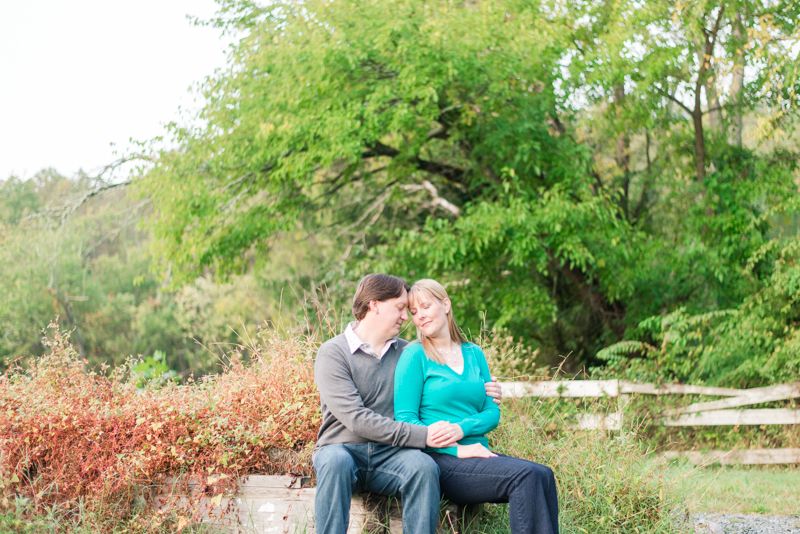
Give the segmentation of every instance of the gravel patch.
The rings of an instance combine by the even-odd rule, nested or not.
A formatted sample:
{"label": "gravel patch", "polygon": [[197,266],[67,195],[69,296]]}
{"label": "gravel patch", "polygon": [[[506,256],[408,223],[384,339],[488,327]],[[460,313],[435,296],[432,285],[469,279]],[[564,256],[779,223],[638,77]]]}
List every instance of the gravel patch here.
{"label": "gravel patch", "polygon": [[700,513],[693,516],[696,534],[779,534],[800,533],[800,517],[787,517],[729,514],[720,514]]}

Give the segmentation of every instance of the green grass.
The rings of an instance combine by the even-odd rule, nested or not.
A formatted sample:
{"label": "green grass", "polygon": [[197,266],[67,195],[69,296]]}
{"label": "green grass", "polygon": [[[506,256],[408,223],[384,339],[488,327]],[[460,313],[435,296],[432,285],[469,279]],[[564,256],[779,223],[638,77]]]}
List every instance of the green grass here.
{"label": "green grass", "polygon": [[796,468],[767,466],[722,466],[698,468],[685,464],[674,463],[667,470],[667,477],[676,485],[678,493],[683,494],[691,511],[696,512],[705,512],[794,516],[800,515],[800,473]]}

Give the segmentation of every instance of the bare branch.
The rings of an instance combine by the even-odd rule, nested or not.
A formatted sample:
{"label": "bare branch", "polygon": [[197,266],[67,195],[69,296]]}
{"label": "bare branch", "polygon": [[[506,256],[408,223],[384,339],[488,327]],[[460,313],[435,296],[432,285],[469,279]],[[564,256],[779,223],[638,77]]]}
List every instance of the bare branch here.
{"label": "bare branch", "polygon": [[140,220],[145,209],[153,201],[149,198],[130,207],[127,212],[121,224],[104,235],[98,240],[87,248],[87,249],[82,255],[82,259],[87,259],[95,249],[105,242],[114,240],[125,229],[136,224]]}
{"label": "bare branch", "polygon": [[21,219],[21,223],[39,219],[53,220],[62,225],[66,223],[73,214],[90,199],[102,193],[132,184],[130,179],[118,182],[110,183],[105,180],[106,173],[114,170],[131,161],[140,160],[153,161],[150,157],[139,153],[124,157],[102,167],[94,177],[90,177],[93,181],[102,184],[89,189],[67,197],[65,201],[58,205],[48,207],[41,211]]}
{"label": "bare branch", "polygon": [[690,115],[694,114],[692,109],[691,109],[673,95],[657,86],[654,86],[657,91],[675,103]]}
{"label": "bare branch", "polygon": [[438,138],[447,139],[445,138],[450,137],[447,134],[448,126],[441,123],[437,123],[435,127],[428,131],[426,135],[427,139]]}
{"label": "bare branch", "polygon": [[55,220],[59,224],[65,224],[74,213],[84,204],[93,197],[110,190],[129,185],[131,180],[110,184],[105,184],[101,186],[93,188],[75,195],[71,195],[64,203],[56,206],[50,207],[21,219],[20,223],[41,219]]}
{"label": "bare branch", "polygon": [[432,183],[427,180],[423,180],[422,185],[412,184],[400,186],[407,191],[418,191],[424,189],[431,193],[432,198],[433,196],[432,204],[441,208],[451,213],[456,217],[460,217],[460,210],[458,207],[439,195],[436,187]]}
{"label": "bare branch", "polygon": [[[387,187],[385,191],[377,197],[359,218],[354,222],[341,230],[337,235],[337,238],[348,232],[354,228],[361,227],[361,230],[352,241],[354,243],[362,239],[368,232],[380,216],[384,210],[386,201],[392,193],[392,187]],[[376,212],[368,224],[361,226],[373,211]]]}

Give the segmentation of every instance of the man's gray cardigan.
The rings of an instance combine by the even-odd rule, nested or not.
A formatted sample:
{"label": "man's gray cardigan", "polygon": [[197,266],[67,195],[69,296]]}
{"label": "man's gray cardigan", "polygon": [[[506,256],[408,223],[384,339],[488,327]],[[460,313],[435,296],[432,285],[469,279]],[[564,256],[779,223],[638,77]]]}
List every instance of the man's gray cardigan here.
{"label": "man's gray cardigan", "polygon": [[335,443],[360,443],[375,442],[389,445],[422,449],[426,447],[427,427],[394,421],[394,383],[395,369],[401,353],[408,342],[398,339],[380,360],[360,349],[351,354],[345,335],[341,334],[325,342],[319,349],[315,365],[315,377],[321,399],[322,421],[317,440],[316,448]]}

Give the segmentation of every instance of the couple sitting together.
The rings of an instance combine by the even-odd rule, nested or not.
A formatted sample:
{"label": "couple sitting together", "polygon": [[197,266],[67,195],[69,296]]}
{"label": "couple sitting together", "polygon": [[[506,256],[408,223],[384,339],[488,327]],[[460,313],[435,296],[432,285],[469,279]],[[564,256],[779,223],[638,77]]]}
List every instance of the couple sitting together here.
{"label": "couple sitting together", "polygon": [[[453,317],[452,306],[444,287],[432,279],[421,280],[411,287],[397,277],[375,273],[360,280],[352,305],[356,321],[349,324],[344,333],[321,345],[315,363],[315,376],[321,399],[322,421],[313,458],[316,475],[315,520],[317,534],[346,534],[352,494],[365,491],[402,498],[404,534],[433,534],[436,530],[441,497],[458,504],[508,503],[511,533],[558,534],[558,510],[556,484],[552,470],[544,465],[491,452],[485,435],[497,427],[500,417],[500,387],[492,380],[484,354],[478,345],[466,342]],[[410,343],[397,337],[410,312],[420,340]]]}

